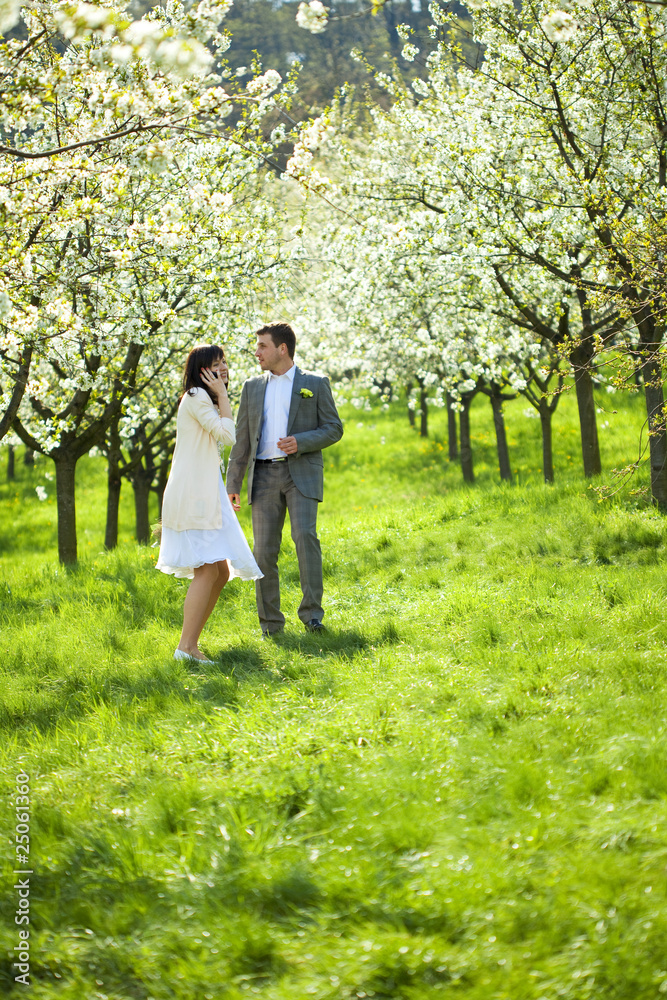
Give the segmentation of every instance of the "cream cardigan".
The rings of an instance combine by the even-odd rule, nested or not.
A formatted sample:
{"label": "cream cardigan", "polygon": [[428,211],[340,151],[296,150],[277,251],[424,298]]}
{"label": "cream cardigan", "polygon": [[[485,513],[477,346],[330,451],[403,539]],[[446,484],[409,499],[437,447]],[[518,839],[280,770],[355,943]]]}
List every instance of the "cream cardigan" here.
{"label": "cream cardigan", "polygon": [[163,499],[162,522],[164,527],[179,531],[194,529],[213,529],[222,527],[222,514],[219,490],[220,460],[218,444],[230,445],[235,443],[235,431],[233,419],[221,417],[207,392],[201,388],[195,388],[192,396],[187,392],[183,395],[178,410],[176,443],[170,472]]}

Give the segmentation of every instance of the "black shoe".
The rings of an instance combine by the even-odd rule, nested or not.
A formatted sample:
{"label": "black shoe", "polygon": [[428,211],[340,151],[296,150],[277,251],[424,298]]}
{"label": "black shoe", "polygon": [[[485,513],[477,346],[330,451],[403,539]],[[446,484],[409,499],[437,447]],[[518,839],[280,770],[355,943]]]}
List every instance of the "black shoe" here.
{"label": "black shoe", "polygon": [[307,623],[305,625],[305,629],[310,632],[317,633],[321,633],[327,631],[325,627],[322,622],[316,619],[312,619]]}

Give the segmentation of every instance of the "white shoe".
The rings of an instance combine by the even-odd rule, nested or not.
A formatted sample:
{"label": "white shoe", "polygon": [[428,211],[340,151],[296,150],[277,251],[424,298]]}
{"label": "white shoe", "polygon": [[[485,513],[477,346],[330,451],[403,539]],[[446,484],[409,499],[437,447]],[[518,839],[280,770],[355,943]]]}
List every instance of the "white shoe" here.
{"label": "white shoe", "polygon": [[206,658],[200,658],[186,652],[177,647],[174,653],[173,658],[176,660],[187,660],[199,663],[212,665],[215,662]]}

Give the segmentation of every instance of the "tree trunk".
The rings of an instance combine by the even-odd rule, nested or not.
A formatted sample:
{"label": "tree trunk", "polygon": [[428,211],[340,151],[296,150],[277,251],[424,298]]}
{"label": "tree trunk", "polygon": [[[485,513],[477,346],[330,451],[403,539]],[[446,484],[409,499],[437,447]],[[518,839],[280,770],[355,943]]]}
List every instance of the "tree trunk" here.
{"label": "tree trunk", "polygon": [[412,390],[412,383],[408,383],[406,386],[406,392],[408,400],[407,413],[408,411],[408,418],[410,426],[414,428],[415,426],[415,413],[414,409],[410,405],[410,397]]}
{"label": "tree trunk", "polygon": [[118,532],[119,510],[121,491],[121,485],[122,481],[116,465],[113,469],[110,464],[108,474],[107,511],[106,516],[105,539],[104,544],[106,549],[112,549],[116,547],[118,543]]}
{"label": "tree trunk", "polygon": [[428,402],[426,389],[422,388],[420,391],[420,409],[421,413],[420,426],[420,437],[428,437]]}
{"label": "tree trunk", "polygon": [[7,477],[8,482],[15,480],[15,452],[14,448],[11,444],[8,448]]}
{"label": "tree trunk", "polygon": [[554,483],[552,436],[552,412],[545,400],[541,400],[539,412],[541,421],[542,437],[543,473],[545,483]]}
{"label": "tree trunk", "polygon": [[114,549],[118,543],[118,530],[119,510],[122,480],[119,469],[121,454],[120,442],[118,432],[118,419],[110,426],[109,433],[107,483],[107,507],[104,545],[106,549]]}
{"label": "tree trunk", "polygon": [[448,423],[448,455],[451,462],[459,458],[456,412],[453,407],[453,400],[450,394],[446,393],[446,400]]}
{"label": "tree trunk", "polygon": [[58,546],[60,562],[67,565],[75,564],[77,560],[76,514],[75,493],[75,475],[77,458],[67,454],[59,456],[53,455],[56,471],[56,482],[58,525]]}
{"label": "tree trunk", "polygon": [[464,481],[468,483],[474,483],[473,455],[470,434],[470,426],[469,413],[471,400],[461,399],[462,407],[460,414],[460,459],[463,477]]}
{"label": "tree trunk", "polygon": [[649,430],[649,449],[651,469],[651,490],[654,503],[663,511],[667,511],[667,436],[664,413],[664,397],[660,364],[656,359],[657,351],[655,347],[647,357],[642,367],[642,372]]}
{"label": "tree trunk", "polygon": [[150,487],[150,482],[145,474],[141,471],[132,477],[132,484],[134,493],[135,511],[135,530],[137,543],[145,545],[149,543],[150,539],[149,507]]}
{"label": "tree trunk", "polygon": [[170,465],[170,458],[165,458],[160,463],[158,467],[158,475],[156,484],[153,488],[156,493],[158,500],[158,518],[161,519],[162,513],[163,497],[168,478]]}
{"label": "tree trunk", "polygon": [[396,25],[396,14],[391,3],[385,3],[382,8],[392,53],[394,59],[398,59],[401,51],[401,45]]}
{"label": "tree trunk", "polygon": [[588,368],[575,367],[575,384],[579,416],[584,474],[587,478],[601,473],[601,464],[592,377]]}
{"label": "tree trunk", "polygon": [[647,304],[643,304],[633,316],[640,333],[640,343],[637,353],[641,360],[641,372],[643,382],[648,425],[652,499],[661,511],[667,512],[667,435],[664,408],[663,377],[663,368],[660,349],[664,334],[664,328],[658,325],[655,315]]}
{"label": "tree trunk", "polygon": [[570,359],[574,370],[575,386],[580,424],[580,429],[584,475],[588,478],[601,473],[601,465],[597,428],[596,413],[590,364],[593,356],[593,348],[585,342],[571,352]]}
{"label": "tree trunk", "polygon": [[503,400],[497,395],[491,394],[490,399],[492,408],[494,427],[496,438],[500,474],[501,480],[505,481],[512,482],[512,478],[505,425],[503,411]]}
{"label": "tree trunk", "polygon": [[35,451],[29,448],[25,448],[24,457],[23,461],[25,466],[30,467],[34,467],[35,461],[34,452]]}

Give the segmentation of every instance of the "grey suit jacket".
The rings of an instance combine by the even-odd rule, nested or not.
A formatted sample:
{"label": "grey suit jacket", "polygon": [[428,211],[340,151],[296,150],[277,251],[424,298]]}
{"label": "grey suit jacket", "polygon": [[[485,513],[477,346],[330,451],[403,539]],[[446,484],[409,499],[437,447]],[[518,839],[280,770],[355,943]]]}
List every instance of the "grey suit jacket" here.
{"label": "grey suit jacket", "polygon": [[[343,427],[334,402],[328,378],[309,372],[305,372],[296,367],[287,426],[287,436],[295,436],[298,446],[297,453],[288,456],[289,468],[294,483],[305,496],[321,501],[323,497],[323,466],[322,449],[337,442],[343,435]],[[236,427],[236,441],[231,452],[227,471],[226,488],[229,494],[240,494],[244,475],[247,469],[248,504],[252,502],[252,488],[256,453],[260,438],[263,415],[264,399],[269,372],[245,381],[243,386]],[[313,394],[304,398],[300,393],[304,388]]]}

